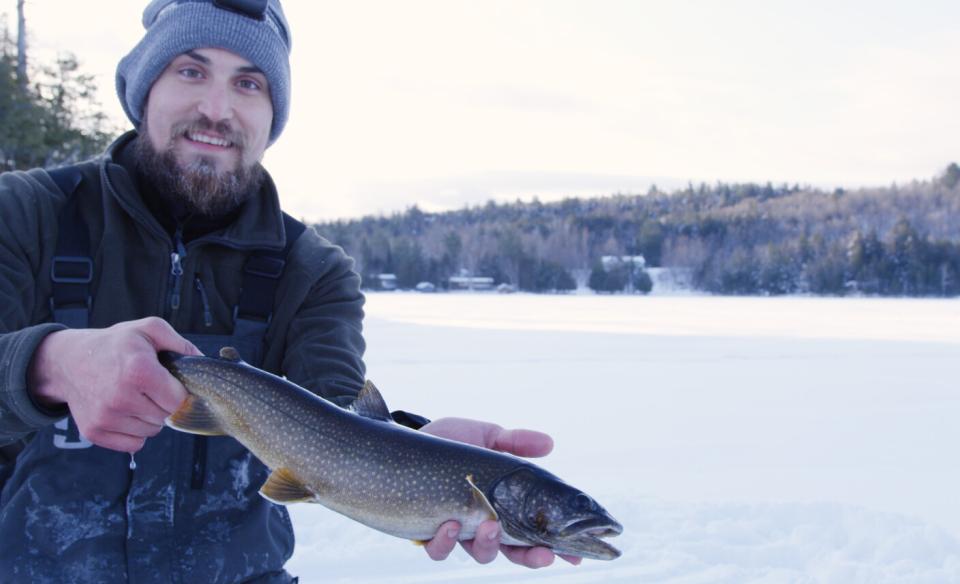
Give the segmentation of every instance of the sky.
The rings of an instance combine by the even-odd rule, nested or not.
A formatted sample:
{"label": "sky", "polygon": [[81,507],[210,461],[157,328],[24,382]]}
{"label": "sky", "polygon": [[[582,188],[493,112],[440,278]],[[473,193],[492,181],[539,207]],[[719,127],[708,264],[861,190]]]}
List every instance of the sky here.
{"label": "sky", "polygon": [[[953,108],[960,100],[959,36],[960,4],[944,0],[806,0],[675,0],[667,3],[642,0],[310,0],[287,1],[284,8],[292,29],[293,99],[288,127],[264,157],[288,213],[311,220],[329,220],[399,212],[415,204],[431,212],[504,201],[646,192],[653,184],[668,190],[694,182],[774,182],[827,187],[883,186],[933,177],[956,159],[960,120]],[[128,127],[113,90],[115,64],[142,36],[140,0],[26,0],[30,46],[37,60],[48,60],[59,51],[72,51],[100,85],[102,106],[120,128]],[[13,25],[16,0],[1,0],[0,9]]]}

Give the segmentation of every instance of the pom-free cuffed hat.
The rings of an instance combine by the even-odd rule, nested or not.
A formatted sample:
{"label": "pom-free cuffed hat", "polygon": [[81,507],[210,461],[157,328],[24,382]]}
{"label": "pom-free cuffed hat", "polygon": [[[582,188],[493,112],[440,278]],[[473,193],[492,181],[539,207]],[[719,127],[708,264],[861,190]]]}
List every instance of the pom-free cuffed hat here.
{"label": "pom-free cuffed hat", "polygon": [[278,138],[288,119],[290,95],[290,76],[289,55],[291,43],[288,25],[278,0],[152,0],[145,10],[142,21],[146,31],[145,37],[119,63],[116,74],[116,88],[123,110],[137,129],[141,125],[145,100],[154,82],[174,58],[188,51],[205,47],[225,49],[245,58],[264,73],[268,81],[273,109],[270,144]]}

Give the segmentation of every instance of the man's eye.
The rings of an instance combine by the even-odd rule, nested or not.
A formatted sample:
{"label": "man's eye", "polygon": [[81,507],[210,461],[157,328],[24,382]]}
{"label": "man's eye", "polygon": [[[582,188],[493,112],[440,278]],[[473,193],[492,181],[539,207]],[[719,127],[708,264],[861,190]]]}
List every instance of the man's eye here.
{"label": "man's eye", "polygon": [[254,80],[250,79],[243,79],[238,82],[238,86],[246,90],[256,91],[262,88],[260,84]]}
{"label": "man's eye", "polygon": [[189,67],[178,70],[180,75],[187,78],[194,79],[202,77],[202,73],[198,70],[194,68]]}

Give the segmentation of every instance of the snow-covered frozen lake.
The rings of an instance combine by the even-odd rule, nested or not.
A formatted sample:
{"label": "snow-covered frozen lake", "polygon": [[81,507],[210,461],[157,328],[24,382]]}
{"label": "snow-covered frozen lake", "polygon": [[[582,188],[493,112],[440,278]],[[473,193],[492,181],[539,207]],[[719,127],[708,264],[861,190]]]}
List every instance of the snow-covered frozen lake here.
{"label": "snow-covered frozen lake", "polygon": [[380,293],[367,297],[368,371],[390,406],[435,418],[453,414],[546,431],[556,439],[555,452],[537,462],[595,497],[624,524],[625,534],[611,541],[625,553],[613,562],[586,561],[576,568],[560,561],[538,572],[519,568],[500,558],[492,565],[478,566],[459,549],[448,561],[435,563],[411,543],[375,532],[314,504],[290,507],[299,543],[288,568],[306,582],[537,582],[805,583],[960,582],[960,300],[668,297]]}

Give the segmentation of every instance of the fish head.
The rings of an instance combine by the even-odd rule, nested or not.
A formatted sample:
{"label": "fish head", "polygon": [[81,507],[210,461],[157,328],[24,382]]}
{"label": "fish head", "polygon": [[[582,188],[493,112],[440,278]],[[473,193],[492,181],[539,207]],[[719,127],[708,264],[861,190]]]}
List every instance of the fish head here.
{"label": "fish head", "polygon": [[620,556],[621,552],[603,539],[622,534],[622,525],[591,497],[540,468],[532,467],[520,467],[501,477],[491,488],[488,497],[499,518],[504,531],[513,538],[534,545],[546,546],[559,553],[594,559],[611,560]]}

